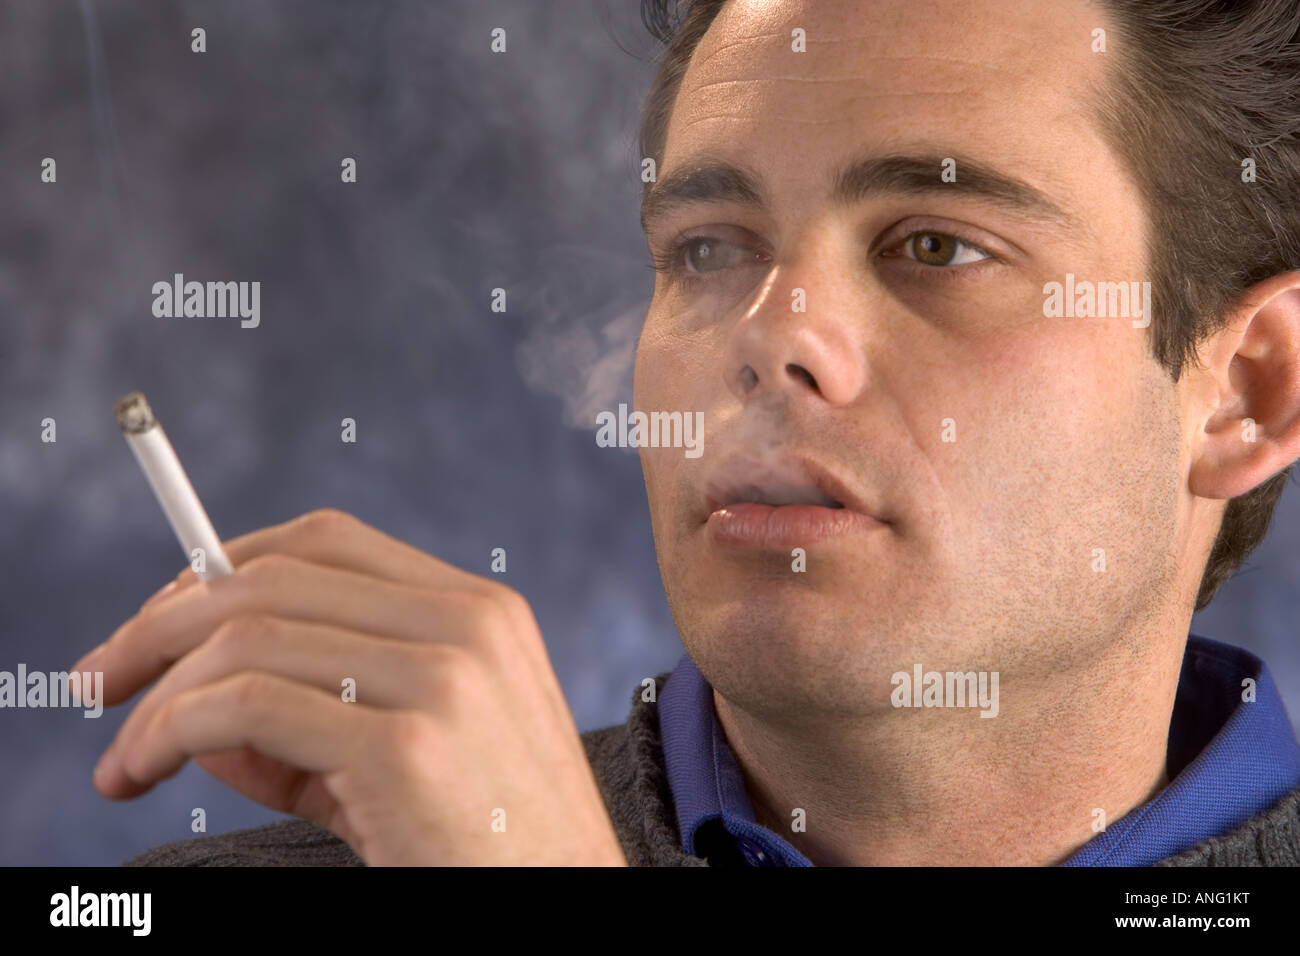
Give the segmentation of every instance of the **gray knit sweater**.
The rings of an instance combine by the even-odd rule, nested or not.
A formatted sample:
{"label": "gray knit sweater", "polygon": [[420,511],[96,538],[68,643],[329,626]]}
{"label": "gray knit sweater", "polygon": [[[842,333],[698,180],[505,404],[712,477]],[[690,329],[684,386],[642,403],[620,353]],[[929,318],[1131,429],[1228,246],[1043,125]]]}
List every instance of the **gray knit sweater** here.
{"label": "gray knit sweater", "polygon": [[[639,684],[632,697],[632,710],[626,723],[584,733],[580,736],[630,866],[709,866],[706,860],[683,851],[663,759],[656,705],[642,702]],[[295,819],[222,835],[180,841],[157,847],[127,862],[126,866],[358,866],[365,865],[349,846],[325,828]],[[1158,866],[1300,866],[1300,787],[1269,810],[1254,817],[1235,830],[1160,861]],[[656,701],[670,672],[656,675]]]}

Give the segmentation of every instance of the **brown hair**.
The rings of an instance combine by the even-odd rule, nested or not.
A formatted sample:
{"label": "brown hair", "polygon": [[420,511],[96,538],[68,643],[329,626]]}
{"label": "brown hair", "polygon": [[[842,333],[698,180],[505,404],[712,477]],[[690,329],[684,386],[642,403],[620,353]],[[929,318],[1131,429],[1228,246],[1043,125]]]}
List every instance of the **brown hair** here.
{"label": "brown hair", "polygon": [[[1153,238],[1147,252],[1152,271],[1153,300],[1162,303],[1147,331],[1153,354],[1175,383],[1191,364],[1199,366],[1198,345],[1225,325],[1227,309],[1251,284],[1300,267],[1300,3],[1295,0],[1100,0],[1114,18],[1112,45],[1119,49],[1112,87],[1101,95],[1097,109],[1105,136],[1127,163],[1145,197]],[[661,64],[643,107],[640,135],[641,155],[661,164],[671,110],[693,52],[726,0],[641,0],[641,21],[664,46]],[[1229,500],[1199,586],[1195,608],[1200,611],[1266,535],[1277,501],[1294,469],[1290,465],[1250,491]],[[1242,181],[1243,160],[1254,159],[1256,181]]]}

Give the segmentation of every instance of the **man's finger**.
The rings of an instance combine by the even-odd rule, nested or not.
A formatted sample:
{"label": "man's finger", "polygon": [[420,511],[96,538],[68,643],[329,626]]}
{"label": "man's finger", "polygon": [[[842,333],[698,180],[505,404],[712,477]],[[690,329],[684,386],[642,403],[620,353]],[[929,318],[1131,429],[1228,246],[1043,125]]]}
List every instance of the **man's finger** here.
{"label": "man's finger", "polygon": [[[137,796],[178,772],[191,756],[250,748],[258,753],[308,773],[325,774],[345,769],[362,772],[369,761],[372,720],[379,712],[358,704],[344,703],[335,695],[269,674],[244,672],[178,695],[158,714],[131,750],[102,764],[95,783],[103,795],[116,799]],[[272,808],[286,812],[287,805]]]}
{"label": "man's finger", "polygon": [[178,661],[134,708],[107,750],[119,757],[131,749],[162,706],[181,693],[245,672],[257,671],[312,686],[343,699],[343,679],[353,680],[354,700],[379,709],[425,710],[438,695],[438,644],[417,643],[357,632],[329,625],[259,615],[233,618],[218,628],[211,638]]}
{"label": "man's finger", "polygon": [[[222,623],[237,616],[264,615],[324,624],[409,641],[462,643],[472,637],[473,598],[462,591],[420,589],[279,554],[269,554],[246,562],[229,575],[183,591],[126,621],[96,652],[93,669],[105,672],[104,703],[108,707],[127,699],[212,635]],[[89,669],[79,660],[74,670]]]}
{"label": "man's finger", "polygon": [[[384,580],[416,587],[446,588],[463,587],[470,589],[483,586],[483,579],[438,559],[366,524],[348,513],[333,509],[320,509],[281,524],[257,530],[223,543],[222,547],[235,568],[263,554],[283,553],[319,564],[350,570]],[[177,594],[199,582],[197,576],[188,566],[178,576],[149,598],[142,608]]]}

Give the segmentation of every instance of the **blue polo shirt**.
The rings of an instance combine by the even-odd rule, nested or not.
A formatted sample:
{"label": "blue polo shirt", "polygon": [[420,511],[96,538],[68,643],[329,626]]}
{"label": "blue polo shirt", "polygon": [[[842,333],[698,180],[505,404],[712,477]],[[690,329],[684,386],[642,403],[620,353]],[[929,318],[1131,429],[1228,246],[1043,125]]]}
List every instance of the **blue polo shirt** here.
{"label": "blue polo shirt", "polygon": [[[1146,866],[1233,829],[1267,809],[1300,784],[1300,747],[1270,672],[1260,659],[1244,649],[1189,634],[1170,724],[1166,766],[1171,781],[1157,796],[1110,824],[1061,865],[1070,866]],[[688,655],[683,654],[659,696],[659,715],[665,765],[684,850],[718,865],[811,866],[811,862],[779,835],[757,823],[739,768],[717,718],[710,686]],[[1255,701],[1242,701],[1244,679],[1255,680]]]}

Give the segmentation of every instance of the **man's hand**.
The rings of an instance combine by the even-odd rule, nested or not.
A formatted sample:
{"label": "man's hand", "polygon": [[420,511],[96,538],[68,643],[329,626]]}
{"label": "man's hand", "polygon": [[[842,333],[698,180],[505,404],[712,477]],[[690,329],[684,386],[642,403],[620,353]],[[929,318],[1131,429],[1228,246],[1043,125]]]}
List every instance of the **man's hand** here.
{"label": "man's hand", "polygon": [[[203,584],[189,569],[157,594],[75,670],[103,670],[105,704],[116,705],[159,676],[159,681],[137,704],[94,773],[97,790],[113,800],[138,796],[179,771],[190,756],[209,773],[261,804],[333,830],[370,865],[622,865],[626,863],[529,605],[516,591],[451,566],[337,511],[324,509],[226,543],[235,573]],[[343,700],[347,678],[355,680],[355,703]]]}

